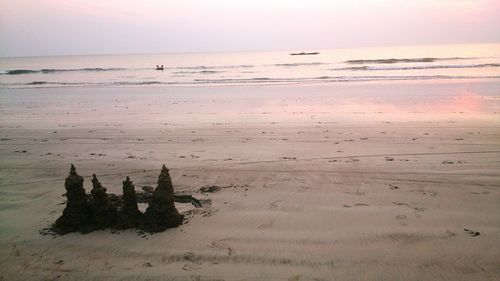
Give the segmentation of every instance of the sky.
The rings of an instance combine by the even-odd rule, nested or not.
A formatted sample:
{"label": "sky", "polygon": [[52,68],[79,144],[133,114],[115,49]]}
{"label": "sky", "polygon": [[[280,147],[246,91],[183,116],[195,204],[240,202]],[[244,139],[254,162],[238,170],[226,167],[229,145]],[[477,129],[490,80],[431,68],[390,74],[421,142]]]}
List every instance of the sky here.
{"label": "sky", "polygon": [[93,54],[162,53],[283,50],[308,50],[332,48],[369,47],[426,44],[479,43],[500,42],[500,0],[0,0],[0,57]]}

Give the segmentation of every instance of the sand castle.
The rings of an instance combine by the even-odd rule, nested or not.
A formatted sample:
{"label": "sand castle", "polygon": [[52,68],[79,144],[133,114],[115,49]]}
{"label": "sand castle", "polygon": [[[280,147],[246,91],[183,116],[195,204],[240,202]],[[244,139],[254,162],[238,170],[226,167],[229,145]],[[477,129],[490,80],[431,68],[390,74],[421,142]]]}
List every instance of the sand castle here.
{"label": "sand castle", "polygon": [[122,229],[133,228],[135,227],[140,228],[144,220],[143,215],[140,211],[138,207],[137,201],[137,197],[133,183],[127,176],[126,179],[123,183],[123,204],[121,209],[119,213],[119,221],[118,228]]}
{"label": "sand castle", "polygon": [[137,195],[132,181],[127,177],[123,184],[123,196],[108,195],[94,173],[92,180],[93,188],[87,195],[83,186],[84,179],[77,174],[75,167],[71,165],[70,173],[65,182],[67,202],[62,215],[56,221],[52,227],[53,231],[59,234],[65,234],[71,232],[78,232],[85,233],[106,228],[121,229],[135,228],[150,232],[158,232],[170,228],[179,226],[182,222],[182,218],[175,206],[173,185],[167,168],[164,164],[158,179],[158,184],[148,202],[149,206],[144,214],[138,209]]}
{"label": "sand castle", "polygon": [[148,223],[153,229],[162,230],[171,227],[178,226],[182,220],[174,204],[174,200],[173,185],[169,173],[169,171],[164,164],[158,179],[158,185],[154,191],[148,207],[145,213],[145,216]]}
{"label": "sand castle", "polygon": [[117,209],[111,202],[105,189],[98,180],[95,174],[93,174],[92,182],[93,184],[93,188],[91,191],[91,203],[90,201],[91,215],[90,223],[94,229],[103,229],[111,225],[115,225],[118,219],[118,214]]}
{"label": "sand castle", "polygon": [[76,173],[75,166],[71,165],[70,173],[65,182],[66,195],[67,199],[66,207],[63,212],[62,216],[58,218],[54,225],[54,229],[57,229],[57,232],[61,233],[76,232],[74,231],[86,232],[91,218],[90,206],[88,200],[83,184],[84,179]]}

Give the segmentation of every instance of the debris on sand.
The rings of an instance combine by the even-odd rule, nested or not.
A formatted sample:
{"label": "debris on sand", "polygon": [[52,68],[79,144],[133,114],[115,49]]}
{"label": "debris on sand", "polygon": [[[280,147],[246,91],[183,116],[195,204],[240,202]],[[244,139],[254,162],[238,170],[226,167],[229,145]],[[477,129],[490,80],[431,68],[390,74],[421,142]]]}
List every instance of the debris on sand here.
{"label": "debris on sand", "polygon": [[[202,207],[202,205],[201,201],[195,198],[191,195],[178,195],[174,194],[174,200],[175,202],[184,203],[191,203],[194,207],[198,208]],[[202,201],[206,201],[208,200],[204,200]]]}
{"label": "debris on sand", "polygon": [[202,193],[214,193],[219,191],[223,188],[222,187],[213,185],[205,185],[207,186],[202,186],[198,191]]}
{"label": "debris on sand", "polygon": [[475,231],[470,229],[464,228],[464,231],[468,233],[471,237],[475,237],[480,235],[480,232]]}

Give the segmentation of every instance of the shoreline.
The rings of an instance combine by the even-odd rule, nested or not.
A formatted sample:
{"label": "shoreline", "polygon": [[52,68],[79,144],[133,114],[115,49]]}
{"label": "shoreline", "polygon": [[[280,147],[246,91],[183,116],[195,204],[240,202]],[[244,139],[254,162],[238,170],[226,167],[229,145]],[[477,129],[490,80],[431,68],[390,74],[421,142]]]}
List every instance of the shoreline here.
{"label": "shoreline", "polygon": [[[373,85],[410,84],[421,85],[425,83],[432,84],[469,83],[498,83],[500,76],[496,76],[474,77],[470,76],[460,77],[446,77],[438,78],[431,76],[411,77],[407,78],[403,76],[402,78],[386,79],[377,79],[337,80],[333,76],[331,80],[324,78],[305,78],[305,80],[290,81],[290,82],[285,81],[281,82],[271,81],[271,82],[264,80],[261,82],[254,81],[250,82],[220,83],[170,82],[139,82],[136,84],[126,84],[129,82],[124,82],[124,84],[90,84],[66,85],[40,86],[46,84],[50,85],[52,82],[45,82],[38,84],[37,80],[23,87],[4,88],[0,87],[0,90],[9,91],[18,90],[57,89],[68,89],[91,88],[99,89],[102,88],[115,89],[138,88],[200,88],[198,89],[211,88],[240,87],[278,87],[282,86],[286,87],[295,86],[332,86],[345,84],[356,85],[364,85],[375,84]],[[268,79],[273,81],[273,78]],[[33,85],[31,88],[29,85]]]}

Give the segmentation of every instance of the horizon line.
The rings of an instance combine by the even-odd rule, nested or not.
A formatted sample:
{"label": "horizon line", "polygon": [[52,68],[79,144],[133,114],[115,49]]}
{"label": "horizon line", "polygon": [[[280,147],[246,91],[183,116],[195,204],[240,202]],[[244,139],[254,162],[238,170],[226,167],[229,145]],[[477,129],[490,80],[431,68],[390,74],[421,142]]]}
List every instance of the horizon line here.
{"label": "horizon line", "polygon": [[459,45],[477,45],[500,44],[500,41],[495,41],[491,42],[479,42],[467,43],[463,42],[457,43],[443,43],[433,44],[429,43],[411,44],[399,44],[382,46],[382,45],[351,47],[327,47],[311,48],[289,49],[269,49],[265,50],[261,49],[249,50],[235,50],[225,51],[221,50],[209,51],[198,51],[174,52],[170,51],[160,52],[135,52],[129,53],[125,52],[121,53],[99,53],[77,54],[43,55],[13,56],[4,56],[0,55],[0,59],[32,58],[51,57],[66,57],[89,56],[115,56],[138,55],[176,55],[203,54],[226,53],[246,53],[283,52],[308,51],[355,49],[384,48],[392,48],[416,46],[436,46]]}

